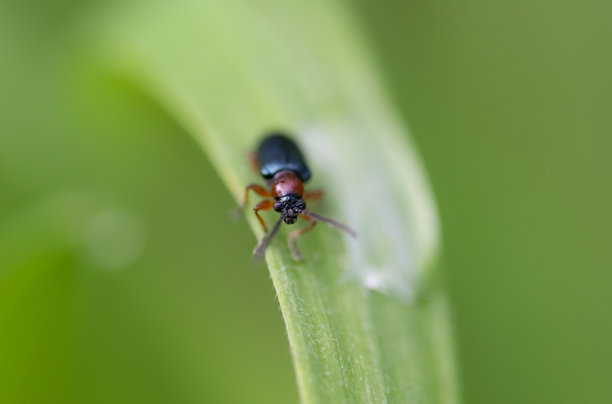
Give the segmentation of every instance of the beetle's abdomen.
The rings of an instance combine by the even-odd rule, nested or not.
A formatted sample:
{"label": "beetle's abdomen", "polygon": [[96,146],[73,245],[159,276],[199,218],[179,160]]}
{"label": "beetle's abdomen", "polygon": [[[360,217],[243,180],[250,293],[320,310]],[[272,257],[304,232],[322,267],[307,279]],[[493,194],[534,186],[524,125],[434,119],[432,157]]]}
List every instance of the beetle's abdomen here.
{"label": "beetle's abdomen", "polygon": [[257,153],[257,159],[261,175],[267,179],[273,178],[275,174],[281,171],[287,170],[295,172],[304,183],[310,178],[311,174],[310,170],[306,164],[302,154],[297,145],[290,138],[278,133],[274,133],[263,139],[258,148]]}

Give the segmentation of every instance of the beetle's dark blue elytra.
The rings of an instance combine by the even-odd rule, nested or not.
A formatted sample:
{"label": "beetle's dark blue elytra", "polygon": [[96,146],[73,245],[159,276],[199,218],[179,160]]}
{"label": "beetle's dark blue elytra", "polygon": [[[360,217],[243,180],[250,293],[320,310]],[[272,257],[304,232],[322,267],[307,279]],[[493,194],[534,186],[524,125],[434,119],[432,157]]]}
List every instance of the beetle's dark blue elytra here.
{"label": "beetle's dark blue elytra", "polygon": [[261,175],[267,179],[272,179],[279,171],[287,170],[295,172],[300,178],[304,182],[308,181],[311,175],[310,169],[307,165],[303,156],[297,145],[290,139],[284,135],[279,133],[273,133],[265,138],[260,144],[257,151],[257,160]]}

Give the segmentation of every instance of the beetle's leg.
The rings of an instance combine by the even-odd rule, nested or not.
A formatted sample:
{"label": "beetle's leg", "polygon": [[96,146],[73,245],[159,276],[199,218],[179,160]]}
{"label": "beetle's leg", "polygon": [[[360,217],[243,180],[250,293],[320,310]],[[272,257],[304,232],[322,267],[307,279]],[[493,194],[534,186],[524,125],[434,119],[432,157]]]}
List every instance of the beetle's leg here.
{"label": "beetle's leg", "polygon": [[304,196],[303,200],[314,201],[320,199],[323,195],[323,190],[319,189],[317,190],[307,191]]}
{"label": "beetle's leg", "polygon": [[251,150],[247,153],[247,157],[249,164],[249,165],[254,173],[259,174],[259,166],[256,153],[252,150]]}
{"label": "beetle's leg", "polygon": [[262,186],[252,183],[246,187],[245,192],[244,202],[237,208],[230,210],[230,217],[233,219],[238,219],[242,214],[245,207],[247,206],[249,198],[249,190],[253,190],[255,192],[260,196],[268,198],[272,197],[272,194]]}
{"label": "beetle's leg", "polygon": [[298,261],[302,260],[302,256],[299,251],[296,244],[296,239],[302,235],[313,229],[317,222],[317,220],[301,212],[299,216],[309,221],[311,224],[307,227],[301,229],[295,230],[290,233],[288,237],[288,242],[293,258]]}
{"label": "beetle's leg", "polygon": [[248,204],[249,196],[249,190],[252,190],[260,196],[269,198],[272,197],[272,194],[262,186],[252,183],[246,187],[245,192],[245,196],[244,201],[242,207],[244,208]]}
{"label": "beetle's leg", "polygon": [[266,200],[264,200],[254,206],[254,212],[262,226],[266,234],[268,230],[266,225],[264,221],[259,214],[258,211],[263,210],[268,210],[272,209],[274,205],[274,201]]}

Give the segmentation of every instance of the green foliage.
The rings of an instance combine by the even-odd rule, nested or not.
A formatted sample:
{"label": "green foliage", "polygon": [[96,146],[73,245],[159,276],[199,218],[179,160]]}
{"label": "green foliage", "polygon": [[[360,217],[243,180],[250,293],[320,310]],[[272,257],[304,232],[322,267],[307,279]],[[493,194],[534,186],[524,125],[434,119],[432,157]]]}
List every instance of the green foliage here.
{"label": "green foliage", "polygon": [[[447,328],[446,315],[431,314],[436,306],[445,311],[435,274],[438,251],[436,226],[414,226],[412,214],[432,211],[426,195],[425,209],[397,203],[408,192],[388,182],[415,162],[382,156],[386,144],[409,160],[402,126],[378,80],[385,78],[401,116],[407,117],[433,183],[444,227],[444,260],[455,315],[466,403],[611,403],[610,321],[612,266],[610,249],[612,145],[610,112],[611,76],[609,2],[541,0],[521,2],[383,2],[372,0],[310,5],[268,0],[218,1],[214,4],[164,6],[153,0],[0,0],[0,333],[0,403],[296,403],[298,395],[282,314],[266,269],[250,265],[250,252],[256,241],[243,220],[232,224],[224,213],[235,205],[246,182],[257,181],[242,157],[271,125],[294,132],[315,170],[312,188],[325,187],[328,198],[311,208],[360,228],[357,242],[322,224],[299,242],[307,261],[299,265],[288,258],[284,233],[267,256],[280,292],[281,305],[288,316],[292,346],[305,363],[327,364],[339,379],[365,375],[365,369],[347,365],[346,350],[361,352],[366,336],[407,335],[394,346],[377,339],[363,357],[402,367],[383,369],[390,387],[407,370],[407,381],[428,393],[434,389],[416,375],[453,374],[449,343],[429,338],[426,323]],[[397,213],[408,251],[435,257],[386,290],[363,287],[389,284],[359,275],[362,252],[368,263],[379,264],[394,247],[393,228],[381,214],[388,208]],[[301,366],[301,381],[311,374],[317,367]],[[434,240],[430,249],[414,245],[419,240]],[[347,387],[334,397],[359,394]],[[352,22],[351,8],[361,20],[359,28]],[[300,323],[322,331],[299,330]],[[446,339],[448,332],[430,333]]]}
{"label": "green foliage", "polygon": [[[437,219],[420,166],[406,139],[405,130],[395,115],[357,30],[343,8],[331,2],[317,1],[302,5],[257,7],[240,2],[197,3],[186,1],[169,5],[139,4],[108,25],[108,18],[100,24],[101,50],[113,71],[142,86],[200,142],[227,186],[240,202],[246,184],[256,179],[250,171],[244,156],[266,130],[280,128],[293,132],[306,151],[314,171],[314,185],[328,190],[326,202],[316,208],[354,227],[360,233],[357,241],[323,226],[299,240],[306,261],[294,262],[280,236],[268,251],[267,260],[286,325],[303,402],[404,402],[449,403],[458,400],[446,303],[435,273],[438,250]],[[247,216],[257,235],[261,236],[259,225],[251,215]]]}

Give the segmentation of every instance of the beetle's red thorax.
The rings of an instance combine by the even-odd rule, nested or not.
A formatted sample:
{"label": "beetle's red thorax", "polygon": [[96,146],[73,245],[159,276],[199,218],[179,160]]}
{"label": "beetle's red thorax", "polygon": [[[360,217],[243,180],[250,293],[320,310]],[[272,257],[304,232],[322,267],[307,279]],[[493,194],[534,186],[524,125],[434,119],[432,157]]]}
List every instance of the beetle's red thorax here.
{"label": "beetle's red thorax", "polygon": [[295,172],[286,170],[285,171],[281,171],[275,174],[272,180],[272,193],[274,198],[279,198],[288,195],[293,195],[303,199],[304,191],[304,187],[302,181]]}

